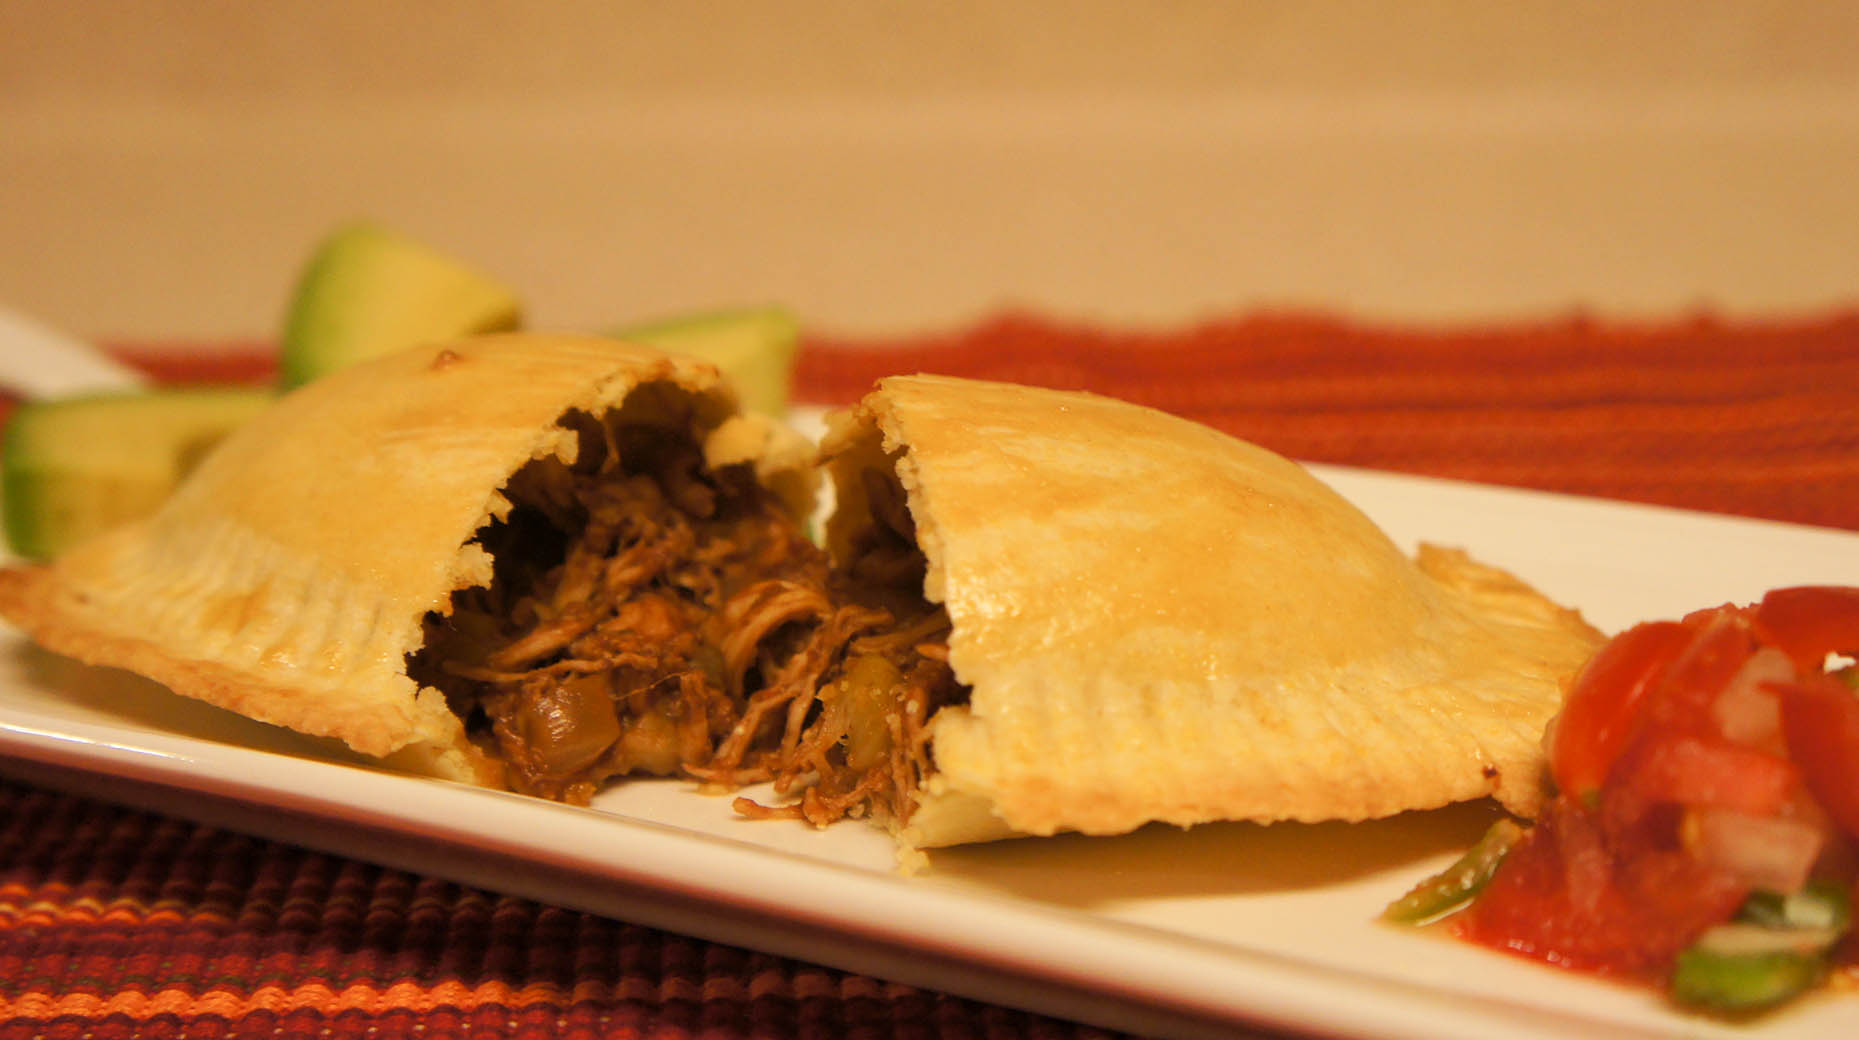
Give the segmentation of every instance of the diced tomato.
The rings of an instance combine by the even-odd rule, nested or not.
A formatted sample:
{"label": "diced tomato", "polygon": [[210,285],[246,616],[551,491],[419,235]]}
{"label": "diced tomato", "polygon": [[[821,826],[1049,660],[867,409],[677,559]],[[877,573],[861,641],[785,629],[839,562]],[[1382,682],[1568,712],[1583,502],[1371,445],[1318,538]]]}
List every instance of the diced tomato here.
{"label": "diced tomato", "polygon": [[1788,759],[1735,744],[1662,733],[1636,743],[1622,757],[1608,780],[1604,801],[1629,794],[1649,804],[1657,802],[1708,809],[1729,809],[1763,818],[1782,808],[1800,781],[1800,773]]}
{"label": "diced tomato", "polygon": [[1690,628],[1677,622],[1655,622],[1635,626],[1609,642],[1580,672],[1570,690],[1556,725],[1551,754],[1551,772],[1560,790],[1586,799],[1598,790],[1612,764],[1634,730],[1646,693],[1656,685],[1664,670],[1694,636]]}
{"label": "diced tomato", "polygon": [[1848,834],[1859,838],[1859,694],[1838,680],[1822,675],[1810,675],[1795,683],[1774,685],[1781,699],[1783,726],[1791,756],[1800,769],[1805,784],[1828,815]]}
{"label": "diced tomato", "polygon": [[1620,757],[1601,796],[1610,818],[1627,827],[1650,805],[1667,804],[1701,808],[1726,809],[1757,816],[1774,814],[1786,804],[1801,782],[1798,771],[1790,760],[1749,748],[1690,736],[1660,732],[1636,742]]}
{"label": "diced tomato", "polygon": [[1674,955],[1707,928],[1732,916],[1748,891],[1733,875],[1713,869],[1673,849],[1620,844],[1603,830],[1597,813],[1565,797],[1556,800],[1505,862],[1476,902],[1454,924],[1459,934],[1475,942],[1580,970],[1651,977],[1661,973]]}
{"label": "diced tomato", "polygon": [[1859,655],[1859,587],[1802,586],[1769,591],[1754,611],[1754,625],[1762,641],[1786,651],[1801,670],[1810,674],[1821,673],[1827,653]]}
{"label": "diced tomato", "polygon": [[1754,607],[1721,606],[1691,613],[1681,621],[1639,625],[1613,640],[1577,675],[1551,739],[1550,768],[1561,791],[1454,925],[1462,935],[1477,942],[1579,969],[1660,979],[1679,951],[1709,927],[1731,919],[1754,885],[1780,892],[1796,890],[1810,874],[1852,880],[1859,844],[1838,839],[1836,827],[1859,839],[1859,691],[1822,671],[1828,652],[1859,656],[1859,588],[1804,587],[1776,590]]}

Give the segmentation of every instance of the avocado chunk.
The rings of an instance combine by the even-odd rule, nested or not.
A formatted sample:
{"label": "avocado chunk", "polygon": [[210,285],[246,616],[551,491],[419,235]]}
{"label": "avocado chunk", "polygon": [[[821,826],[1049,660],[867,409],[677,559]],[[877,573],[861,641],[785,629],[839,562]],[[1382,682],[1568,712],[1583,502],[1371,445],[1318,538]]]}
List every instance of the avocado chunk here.
{"label": "avocado chunk", "polygon": [[515,329],[521,321],[522,304],[515,290],[432,247],[379,226],[364,222],[341,227],[321,243],[302,272],[288,310],[280,357],[281,382],[287,390],[348,365],[426,343],[469,335]]}
{"label": "avocado chunk", "polygon": [[698,312],[634,325],[612,332],[614,338],[712,362],[737,387],[746,408],[779,418],[786,413],[799,338],[798,322],[789,312],[776,306]]}
{"label": "avocado chunk", "polygon": [[133,391],[28,402],[19,406],[7,423],[0,469],[7,537],[14,551],[27,559],[48,560],[79,541],[121,523],[153,512],[182,478],[221,438],[252,418],[276,398],[268,388],[218,387]]}

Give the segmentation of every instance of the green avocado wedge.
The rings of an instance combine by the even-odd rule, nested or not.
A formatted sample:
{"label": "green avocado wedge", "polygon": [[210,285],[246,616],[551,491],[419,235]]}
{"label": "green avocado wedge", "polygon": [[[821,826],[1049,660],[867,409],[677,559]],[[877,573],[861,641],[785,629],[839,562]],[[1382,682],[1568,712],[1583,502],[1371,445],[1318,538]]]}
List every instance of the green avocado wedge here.
{"label": "green avocado wedge", "polygon": [[745,408],[778,418],[786,414],[799,338],[799,322],[783,308],[771,306],[705,311],[628,326],[610,333],[614,338],[712,362],[738,388]]}
{"label": "green avocado wedge", "polygon": [[522,304],[515,290],[428,245],[375,224],[363,222],[340,227],[320,244],[303,270],[289,305],[281,347],[280,379],[287,390],[340,368],[424,343],[482,333],[514,330],[522,321]]}
{"label": "green avocado wedge", "polygon": [[91,395],[23,403],[9,417],[0,467],[7,538],[14,552],[31,560],[47,561],[75,543],[118,524],[151,513],[192,466],[223,437],[274,401],[276,393],[264,388],[228,387],[224,388],[181,388]]}

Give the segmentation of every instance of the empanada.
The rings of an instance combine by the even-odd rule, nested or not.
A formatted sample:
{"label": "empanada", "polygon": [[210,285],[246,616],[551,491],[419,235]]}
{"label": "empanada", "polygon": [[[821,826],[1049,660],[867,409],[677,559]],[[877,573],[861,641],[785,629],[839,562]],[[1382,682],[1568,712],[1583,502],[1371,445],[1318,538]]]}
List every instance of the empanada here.
{"label": "empanada", "polygon": [[855,568],[860,554],[894,545],[891,500],[904,499],[925,561],[924,591],[951,619],[946,658],[969,693],[964,703],[944,708],[929,727],[934,764],[905,834],[925,848],[1014,831],[1116,833],[1153,821],[1366,819],[1490,794],[1526,815],[1537,805],[1541,734],[1560,702],[1560,685],[1598,645],[1598,632],[1510,575],[1449,549],[1427,546],[1410,562],[1367,517],[1294,462],[1196,423],[1103,397],[928,376],[887,378],[854,412],[837,417],[824,445],[840,500],[828,536],[836,558]]}
{"label": "empanada", "polygon": [[772,779],[774,795],[737,804],[750,815],[875,818],[911,848],[1066,830],[1113,834],[1153,821],[1361,819],[1491,794],[1522,812],[1535,806],[1541,731],[1599,634],[1510,576],[1439,548],[1409,560],[1365,517],[1294,463],[1205,427],[1109,398],[928,376],[888,378],[856,408],[835,417],[823,448],[837,500],[823,552],[803,538],[815,477],[805,442],[767,421],[742,415],[710,367],[596,339],[523,334],[425,348],[340,373],[297,392],[224,444],[154,518],[102,536],[49,565],[0,575],[0,609],[51,650],[144,673],[187,695],[353,746],[401,768],[579,802],[622,774],[681,775],[729,789]]}
{"label": "empanada", "polygon": [[[418,670],[418,652],[454,611],[453,594],[473,595],[564,544],[539,518],[572,472],[609,466],[615,436],[633,437],[652,466],[702,468],[742,495],[742,511],[773,516],[789,530],[813,508],[812,445],[782,426],[742,413],[714,367],[598,338],[528,334],[489,337],[417,350],[355,367],[297,390],[222,442],[152,518],[106,533],[44,566],[0,571],[0,610],[46,647],[88,662],[136,670],[180,692],[256,718],[342,742],[406,770],[503,787],[514,780],[493,739],[469,739],[465,723],[478,709],[442,693],[438,669]],[[547,544],[518,545],[532,534]]]}

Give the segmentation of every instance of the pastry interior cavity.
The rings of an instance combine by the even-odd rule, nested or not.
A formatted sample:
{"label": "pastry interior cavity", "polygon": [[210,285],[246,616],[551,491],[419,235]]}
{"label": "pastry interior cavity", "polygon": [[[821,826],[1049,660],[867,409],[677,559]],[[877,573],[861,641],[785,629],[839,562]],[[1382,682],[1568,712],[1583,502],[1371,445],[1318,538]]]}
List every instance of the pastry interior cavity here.
{"label": "pastry interior cavity", "polygon": [[726,789],[772,780],[772,805],[738,798],[736,807],[747,815],[800,817],[819,826],[847,816],[875,816],[898,825],[907,821],[930,762],[928,722],[938,708],[967,698],[947,666],[948,616],[922,598],[924,560],[890,460],[869,451],[854,486],[839,488],[840,507],[830,528],[837,568],[746,464],[707,465],[703,438],[718,422],[698,400],[665,384],[646,384],[602,416],[572,411],[558,422],[575,437],[575,451],[527,463],[501,490],[511,508],[475,536],[494,561],[492,583],[454,592],[448,610],[428,615],[423,648],[408,658],[410,676],[440,690],[515,791],[584,804],[605,781],[625,775],[686,775]]}

